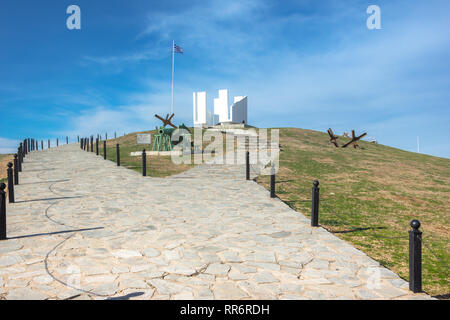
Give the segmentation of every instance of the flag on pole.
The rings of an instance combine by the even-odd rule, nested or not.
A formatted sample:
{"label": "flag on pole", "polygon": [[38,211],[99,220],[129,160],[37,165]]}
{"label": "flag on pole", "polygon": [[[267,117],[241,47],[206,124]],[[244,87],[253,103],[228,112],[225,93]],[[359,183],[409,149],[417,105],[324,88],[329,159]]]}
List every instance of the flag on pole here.
{"label": "flag on pole", "polygon": [[173,47],[174,52],[180,53],[183,54],[183,49],[177,45],[175,43],[174,45],[174,49]]}

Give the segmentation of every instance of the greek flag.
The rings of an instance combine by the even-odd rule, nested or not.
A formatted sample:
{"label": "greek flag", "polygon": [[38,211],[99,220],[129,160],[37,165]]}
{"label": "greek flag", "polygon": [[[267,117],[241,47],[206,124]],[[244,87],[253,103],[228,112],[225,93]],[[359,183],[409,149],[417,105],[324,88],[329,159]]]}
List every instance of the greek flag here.
{"label": "greek flag", "polygon": [[174,52],[180,53],[183,54],[183,49],[177,45],[175,43],[174,45],[174,49],[173,47]]}

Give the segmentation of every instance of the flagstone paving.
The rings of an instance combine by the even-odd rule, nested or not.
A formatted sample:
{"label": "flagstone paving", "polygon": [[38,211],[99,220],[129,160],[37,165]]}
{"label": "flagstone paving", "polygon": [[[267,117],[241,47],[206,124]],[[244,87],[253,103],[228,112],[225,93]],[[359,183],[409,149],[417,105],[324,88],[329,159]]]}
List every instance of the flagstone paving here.
{"label": "flagstone paving", "polygon": [[94,154],[82,151],[76,143],[47,150],[32,152],[26,157],[20,177],[20,185],[16,186],[16,203],[7,205],[7,225],[8,239],[0,242],[0,296],[5,299],[430,299],[426,294],[412,294],[408,289],[408,283],[360,251],[321,228],[311,228],[307,218],[291,209],[278,199],[271,199],[267,190],[252,181],[245,181],[244,167],[202,165],[170,178],[151,178],[121,167]]}

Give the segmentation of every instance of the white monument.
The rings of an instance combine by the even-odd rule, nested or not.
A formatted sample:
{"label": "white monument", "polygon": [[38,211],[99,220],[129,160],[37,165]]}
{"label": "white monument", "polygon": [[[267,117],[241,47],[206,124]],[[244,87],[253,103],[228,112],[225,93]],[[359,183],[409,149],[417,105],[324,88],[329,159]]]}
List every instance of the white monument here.
{"label": "white monument", "polygon": [[193,112],[194,126],[212,126],[219,123],[226,124],[226,123],[247,124],[247,103],[248,99],[247,96],[238,96],[234,97],[234,103],[229,107],[229,98],[228,89],[219,90],[219,97],[214,99],[214,112],[212,113],[207,109],[206,96],[206,92],[193,92]]}

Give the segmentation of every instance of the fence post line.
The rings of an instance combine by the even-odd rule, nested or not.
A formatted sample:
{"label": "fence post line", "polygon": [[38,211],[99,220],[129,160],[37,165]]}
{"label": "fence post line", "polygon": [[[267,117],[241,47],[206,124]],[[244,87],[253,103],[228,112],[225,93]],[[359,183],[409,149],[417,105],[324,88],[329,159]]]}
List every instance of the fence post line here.
{"label": "fence post line", "polygon": [[116,145],[116,152],[117,162],[117,166],[120,166],[120,147],[118,143]]}
{"label": "fence post line", "polygon": [[13,171],[12,166],[13,168],[13,163],[9,162],[7,166],[8,167],[7,171],[8,183],[8,193],[9,203],[13,203],[15,202],[14,193],[14,182]]}
{"label": "fence post line", "polygon": [[250,180],[250,158],[249,160],[250,154],[248,150],[246,153],[246,180]]}
{"label": "fence post line", "polygon": [[105,161],[107,157],[106,154],[106,140],[104,140],[103,143],[103,153],[104,159]]}
{"label": "fence post line", "polygon": [[98,157],[99,153],[99,140],[97,136],[96,143],[96,154]]}
{"label": "fence post line", "polygon": [[28,138],[27,147],[28,145],[28,152],[29,152],[33,151],[31,149],[31,138]]}
{"label": "fence post line", "polygon": [[56,145],[59,146],[59,138],[57,138],[56,141]]}
{"label": "fence post line", "polygon": [[17,185],[19,184],[19,173],[18,154],[14,154],[14,184]]}
{"label": "fence post line", "polygon": [[83,139],[79,140],[80,145],[80,149],[83,149]]}
{"label": "fence post line", "polygon": [[311,225],[312,227],[316,227],[318,226],[319,216],[319,192],[320,190],[319,185],[319,181],[315,179],[313,183],[314,185],[312,189],[312,202],[311,221]]}
{"label": "fence post line", "polygon": [[143,176],[146,176],[146,151],[147,150],[143,149],[142,156],[142,172]]}
{"label": "fence post line", "polygon": [[41,150],[44,150],[44,147],[43,140],[41,140]]}
{"label": "fence post line", "polygon": [[48,146],[49,150],[51,146],[50,142],[50,139],[48,139]]}
{"label": "fence post line", "polygon": [[66,136],[66,144],[68,144],[68,136]]}
{"label": "fence post line", "polygon": [[4,240],[7,239],[6,228],[6,192],[4,191],[6,187],[6,183],[0,183],[0,240]]}
{"label": "fence post line", "polygon": [[418,293],[422,291],[422,254],[421,245],[422,233],[419,229],[421,223],[417,220],[412,220],[410,224],[412,228],[409,232],[409,289],[415,293]]}

